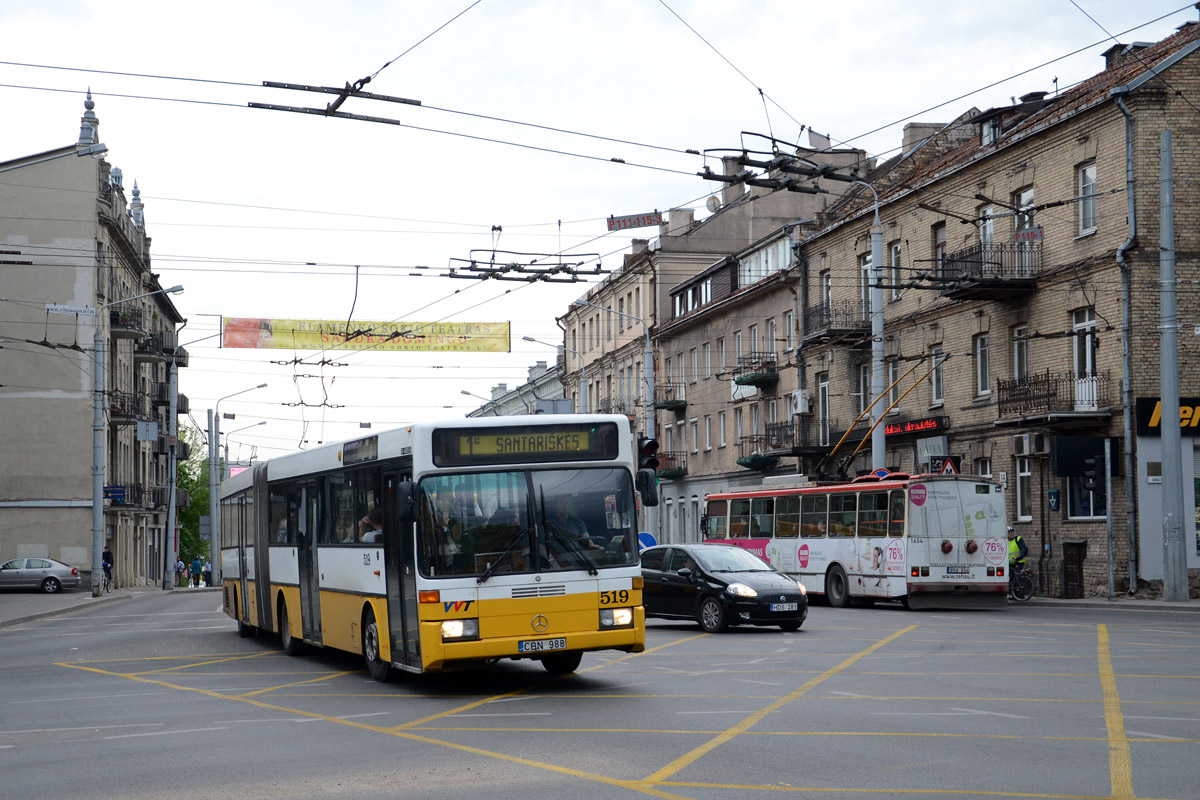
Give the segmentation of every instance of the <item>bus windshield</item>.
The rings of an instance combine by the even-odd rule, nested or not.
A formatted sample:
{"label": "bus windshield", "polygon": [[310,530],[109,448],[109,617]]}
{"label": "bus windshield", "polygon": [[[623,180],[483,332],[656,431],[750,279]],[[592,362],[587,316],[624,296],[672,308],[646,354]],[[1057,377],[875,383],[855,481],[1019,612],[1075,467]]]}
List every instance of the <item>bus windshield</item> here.
{"label": "bus windshield", "polygon": [[422,574],[431,577],[476,576],[573,570],[593,571],[607,567],[631,565],[637,563],[633,485],[628,470],[605,468],[577,469],[519,470],[476,473],[440,474],[424,478],[419,485],[419,566]]}

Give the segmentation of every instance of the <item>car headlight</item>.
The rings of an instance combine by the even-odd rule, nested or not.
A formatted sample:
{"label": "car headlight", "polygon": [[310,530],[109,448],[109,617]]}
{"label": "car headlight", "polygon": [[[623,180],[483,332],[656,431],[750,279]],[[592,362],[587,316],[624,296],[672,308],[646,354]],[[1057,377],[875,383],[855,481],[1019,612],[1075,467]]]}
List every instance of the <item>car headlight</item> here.
{"label": "car headlight", "polygon": [[796,580],[796,583],[799,588],[801,595],[807,596],[807,592],[806,588],[802,582]]}
{"label": "car headlight", "polygon": [[726,588],[727,593],[741,597],[756,597],[758,594],[756,590],[749,586],[742,583],[731,583]]}
{"label": "car headlight", "polygon": [[604,628],[627,627],[632,625],[633,621],[633,610],[630,608],[608,608],[600,610],[600,627]]}
{"label": "car headlight", "polygon": [[479,639],[479,625],[477,617],[470,619],[464,619],[446,620],[441,623],[442,639],[447,640]]}

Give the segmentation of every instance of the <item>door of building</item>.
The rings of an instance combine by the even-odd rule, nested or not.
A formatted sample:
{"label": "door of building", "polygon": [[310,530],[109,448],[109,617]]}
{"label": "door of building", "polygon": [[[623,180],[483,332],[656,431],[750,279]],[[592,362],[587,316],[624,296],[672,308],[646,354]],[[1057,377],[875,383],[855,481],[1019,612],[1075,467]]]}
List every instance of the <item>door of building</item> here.
{"label": "door of building", "polygon": [[1086,543],[1080,542],[1076,543],[1063,543],[1063,598],[1067,599],[1080,598],[1084,597],[1083,563],[1086,557]]}

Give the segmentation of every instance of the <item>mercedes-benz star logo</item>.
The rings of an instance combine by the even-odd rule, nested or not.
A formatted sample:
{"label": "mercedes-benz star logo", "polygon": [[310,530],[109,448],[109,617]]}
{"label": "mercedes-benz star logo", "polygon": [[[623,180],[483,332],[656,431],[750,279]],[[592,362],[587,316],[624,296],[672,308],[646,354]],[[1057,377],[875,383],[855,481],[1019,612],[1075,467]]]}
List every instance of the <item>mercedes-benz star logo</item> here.
{"label": "mercedes-benz star logo", "polygon": [[534,631],[540,633],[546,631],[549,626],[548,618],[544,615],[540,614],[532,618],[531,626]]}

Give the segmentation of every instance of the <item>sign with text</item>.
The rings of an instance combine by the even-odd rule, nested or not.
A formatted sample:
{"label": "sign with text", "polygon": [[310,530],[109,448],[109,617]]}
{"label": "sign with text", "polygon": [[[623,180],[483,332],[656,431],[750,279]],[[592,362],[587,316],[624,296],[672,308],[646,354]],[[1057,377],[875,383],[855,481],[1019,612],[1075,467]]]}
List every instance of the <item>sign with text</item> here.
{"label": "sign with text", "polygon": [[[1136,402],[1137,432],[1139,436],[1160,436],[1162,428],[1162,406],[1161,399],[1156,397],[1138,397]],[[1200,428],[1200,398],[1180,396],[1179,401],[1179,422],[1182,436],[1200,436],[1200,431],[1190,429]]]}
{"label": "sign with text", "polygon": [[885,423],[885,434],[889,436],[932,432],[944,430],[946,426],[944,417],[937,416],[890,423]]}
{"label": "sign with text", "polygon": [[609,216],[608,221],[608,232],[620,230],[659,225],[663,222],[662,212],[657,211],[652,212],[617,217]]}
{"label": "sign with text", "polygon": [[422,352],[474,352],[501,353],[510,351],[510,322],[389,322],[351,321],[349,327],[345,321],[222,317],[222,346],[229,348],[304,350],[359,350]]}
{"label": "sign with text", "polygon": [[1044,229],[1040,227],[1020,229],[1015,232],[1015,242],[1020,243],[1041,242],[1044,237]]}

